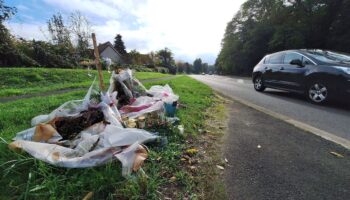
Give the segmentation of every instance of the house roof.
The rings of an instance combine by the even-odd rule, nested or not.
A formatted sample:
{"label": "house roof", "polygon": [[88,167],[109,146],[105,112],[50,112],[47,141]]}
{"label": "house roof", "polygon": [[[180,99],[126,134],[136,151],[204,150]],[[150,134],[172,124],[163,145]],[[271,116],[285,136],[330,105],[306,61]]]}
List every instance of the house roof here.
{"label": "house roof", "polygon": [[98,47],[99,54],[100,54],[108,47],[112,48],[112,50],[113,50],[121,57],[123,56],[115,49],[111,43],[112,42],[107,41],[109,42],[102,43],[104,44],[99,44]]}

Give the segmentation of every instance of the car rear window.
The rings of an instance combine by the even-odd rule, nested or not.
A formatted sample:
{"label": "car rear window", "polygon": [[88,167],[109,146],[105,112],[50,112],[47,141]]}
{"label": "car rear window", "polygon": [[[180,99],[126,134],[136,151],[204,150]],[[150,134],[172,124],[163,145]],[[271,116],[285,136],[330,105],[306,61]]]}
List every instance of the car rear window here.
{"label": "car rear window", "polygon": [[275,53],[277,54],[273,54],[269,56],[266,58],[264,63],[267,64],[281,64],[282,62],[282,58],[283,54],[281,53]]}

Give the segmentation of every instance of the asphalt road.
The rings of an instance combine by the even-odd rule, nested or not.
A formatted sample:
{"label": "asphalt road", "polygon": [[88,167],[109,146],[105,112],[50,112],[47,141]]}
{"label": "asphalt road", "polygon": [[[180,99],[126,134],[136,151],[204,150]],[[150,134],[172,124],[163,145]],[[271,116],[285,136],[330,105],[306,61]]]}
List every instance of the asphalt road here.
{"label": "asphalt road", "polygon": [[[314,135],[310,134],[283,121],[275,118],[239,103],[233,102],[228,109],[230,113],[230,118],[228,126],[228,134],[225,135],[224,155],[227,159],[229,164],[225,166],[224,175],[226,190],[230,199],[239,200],[254,199],[265,200],[295,199],[316,200],[326,199],[333,200],[347,200],[350,196],[350,151],[340,146]],[[337,152],[344,157],[337,157],[329,152]]]}
{"label": "asphalt road", "polygon": [[256,92],[253,87],[252,81],[248,78],[231,77],[214,75],[192,75],[190,76],[210,86],[214,89],[230,97],[236,97],[253,104],[263,107],[272,111],[286,116],[330,133],[345,139],[350,140],[350,105],[345,103],[321,106],[310,103],[302,96],[282,91],[267,89],[262,93]]}

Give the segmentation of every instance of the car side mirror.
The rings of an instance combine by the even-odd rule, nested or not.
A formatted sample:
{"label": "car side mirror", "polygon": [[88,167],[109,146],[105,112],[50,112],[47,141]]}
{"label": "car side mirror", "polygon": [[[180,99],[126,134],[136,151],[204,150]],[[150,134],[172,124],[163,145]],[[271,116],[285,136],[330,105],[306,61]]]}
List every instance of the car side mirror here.
{"label": "car side mirror", "polygon": [[300,67],[304,67],[304,66],[301,60],[299,59],[295,59],[291,61],[290,64],[293,65],[298,65]]}

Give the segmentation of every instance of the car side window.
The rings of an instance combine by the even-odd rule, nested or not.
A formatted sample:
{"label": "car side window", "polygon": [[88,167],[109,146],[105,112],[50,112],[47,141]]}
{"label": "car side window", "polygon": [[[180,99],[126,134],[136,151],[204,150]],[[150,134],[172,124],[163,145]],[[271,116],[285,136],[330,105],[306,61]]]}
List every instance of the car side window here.
{"label": "car side window", "polygon": [[303,56],[303,57],[302,61],[303,65],[314,65],[309,59]]}
{"label": "car side window", "polygon": [[264,64],[269,64],[269,56],[267,56],[264,60]]}
{"label": "car side window", "polygon": [[279,53],[275,54],[273,54],[268,57],[265,61],[266,64],[281,64],[282,60],[282,58],[283,54]]}
{"label": "car side window", "polygon": [[298,59],[302,61],[303,60],[303,56],[299,54],[295,53],[286,53],[284,57],[284,62],[282,63],[286,64],[290,64],[291,61],[297,59]]}

